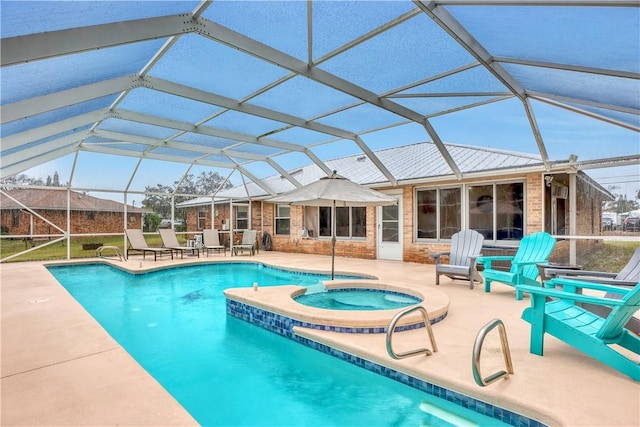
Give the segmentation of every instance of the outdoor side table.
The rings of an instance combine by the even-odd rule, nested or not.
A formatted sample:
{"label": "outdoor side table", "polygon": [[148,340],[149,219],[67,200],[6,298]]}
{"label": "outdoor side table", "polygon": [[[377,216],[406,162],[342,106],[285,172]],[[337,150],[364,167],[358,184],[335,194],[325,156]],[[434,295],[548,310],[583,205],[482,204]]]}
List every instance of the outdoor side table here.
{"label": "outdoor side table", "polygon": [[[546,269],[554,269],[577,270],[582,270],[584,266],[575,264],[553,263],[538,263],[537,266],[539,270],[541,281],[542,279],[542,286],[544,286],[544,282],[556,276],[550,276],[546,274]],[[577,292],[582,294],[582,289],[578,289]]]}

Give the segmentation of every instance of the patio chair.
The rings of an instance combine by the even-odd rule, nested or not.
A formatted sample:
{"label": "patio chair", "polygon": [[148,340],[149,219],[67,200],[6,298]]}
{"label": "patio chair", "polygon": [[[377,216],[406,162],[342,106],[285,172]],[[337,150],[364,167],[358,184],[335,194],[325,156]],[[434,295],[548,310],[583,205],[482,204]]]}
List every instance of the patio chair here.
{"label": "patio chair", "polygon": [[[619,273],[595,271],[576,270],[557,268],[545,268],[545,274],[550,277],[562,277],[575,279],[585,281],[624,287],[634,287],[640,280],[640,247],[638,247],[629,260]],[[576,303],[586,309],[603,317],[607,317],[611,311],[610,307],[595,304],[585,303]],[[640,319],[636,317],[632,317],[624,327],[640,335]],[[606,298],[620,298],[622,294],[610,292],[608,292],[603,296]]]}
{"label": "patio chair", "polygon": [[203,229],[203,244],[202,248],[208,257],[209,251],[217,251],[217,253],[223,252],[226,257],[226,250],[225,246],[220,244],[219,238],[219,234],[217,229]]}
{"label": "patio chair", "polygon": [[[436,263],[436,285],[439,285],[439,281],[440,275],[444,275],[452,279],[464,279],[469,280],[470,289],[474,289],[474,281],[482,282],[482,278],[477,271],[476,266],[476,261],[477,257],[482,256],[480,252],[484,241],[483,235],[474,230],[463,230],[452,235],[451,240],[451,247],[449,252],[442,252],[430,254],[430,257],[434,258]],[[441,263],[441,257],[447,256],[450,264],[445,264]]]}
{"label": "patio chair", "polygon": [[[490,292],[492,282],[496,281],[511,286],[516,287],[516,300],[522,300],[522,291],[517,288],[518,285],[536,285],[541,286],[541,283],[537,281],[539,274],[539,270],[536,264],[543,263],[547,261],[555,245],[555,240],[550,234],[543,232],[539,232],[527,236],[523,238],[515,255],[511,256],[495,256],[479,257],[477,262],[483,265],[484,269],[482,273],[485,281],[485,292]],[[503,271],[492,268],[492,261],[511,261],[511,267],[509,271]]]}
{"label": "patio chair", "polygon": [[127,235],[128,245],[125,256],[128,260],[129,253],[133,251],[142,252],[144,260],[147,252],[154,253],[154,261],[156,261],[158,255],[170,254],[173,260],[173,251],[165,248],[150,247],[147,243],[145,239],[141,229],[125,229],[126,237]]}
{"label": "patio chair", "polygon": [[[590,356],[632,378],[636,381],[640,381],[640,363],[616,349],[615,344],[640,356],[640,337],[623,327],[640,307],[640,281],[632,288],[622,288],[601,284],[564,278],[557,278],[549,281],[551,286],[562,286],[562,290],[526,285],[518,285],[519,292],[530,292],[532,306],[524,310],[522,318],[531,324],[530,353],[542,356],[544,348],[544,333],[550,334]],[[576,302],[604,305],[613,309],[605,319],[577,305]],[[578,293],[577,289],[591,289],[619,294],[620,298],[597,297]]]}
{"label": "patio chair", "polygon": [[256,230],[244,230],[241,243],[233,246],[233,254],[237,256],[240,249],[244,253],[245,249],[249,251],[250,255],[254,255],[256,250],[256,234],[257,234]]}
{"label": "patio chair", "polygon": [[185,252],[193,254],[197,254],[198,258],[200,252],[198,247],[183,246],[178,242],[177,237],[173,229],[159,229],[160,236],[163,243],[163,247],[170,249],[181,254],[181,258],[182,260]]}

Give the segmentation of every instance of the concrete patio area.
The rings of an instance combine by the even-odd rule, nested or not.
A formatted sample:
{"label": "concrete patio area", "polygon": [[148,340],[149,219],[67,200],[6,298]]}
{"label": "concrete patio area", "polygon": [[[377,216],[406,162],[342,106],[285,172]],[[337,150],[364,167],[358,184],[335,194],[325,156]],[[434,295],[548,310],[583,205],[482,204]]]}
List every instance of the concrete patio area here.
{"label": "concrete patio area", "polygon": [[[544,358],[529,353],[529,325],[519,317],[530,303],[527,294],[522,301],[516,301],[514,288],[495,284],[491,293],[485,293],[480,285],[470,291],[467,282],[443,279],[437,288],[433,265],[345,258],[336,258],[336,272],[363,273],[377,277],[379,281],[418,290],[437,289],[448,296],[450,303],[447,318],[432,327],[440,350],[431,357],[419,356],[402,360],[393,360],[387,355],[384,334],[359,335],[311,330],[300,332],[308,337],[440,385],[511,410],[550,425],[577,426],[640,426],[640,388],[638,383],[551,337],[546,337]],[[0,266],[2,299],[1,422],[3,426],[119,425],[140,426],[176,426],[197,425],[196,421],[84,310],[48,272],[42,262],[4,264]],[[495,317],[501,319],[506,327],[515,371],[514,375],[483,388],[475,384],[471,370],[473,342],[480,328]],[[254,257],[233,257],[212,256],[186,260],[142,260],[141,255],[122,262],[111,259],[107,261],[137,271],[171,265],[235,260],[264,262],[271,265],[306,270],[329,271],[330,257],[262,251]],[[496,329],[488,339],[482,353],[482,368],[484,376],[504,367]],[[395,333],[399,351],[427,343],[424,329]]]}

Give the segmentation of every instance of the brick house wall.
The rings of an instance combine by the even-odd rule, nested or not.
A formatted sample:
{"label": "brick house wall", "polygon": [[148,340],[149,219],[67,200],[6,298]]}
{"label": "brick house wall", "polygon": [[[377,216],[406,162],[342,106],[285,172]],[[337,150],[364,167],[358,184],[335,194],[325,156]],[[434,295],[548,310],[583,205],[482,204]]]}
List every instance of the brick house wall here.
{"label": "brick house wall", "polygon": [[[291,206],[290,215],[290,235],[275,235],[275,205],[265,202],[252,202],[252,228],[271,235],[273,251],[327,255],[331,255],[331,240],[327,238],[301,238],[304,226],[304,206]],[[415,204],[415,188],[426,188],[426,185],[403,187],[402,192],[403,209],[402,216],[403,262],[434,263],[429,255],[434,252],[447,252],[451,246],[448,242],[416,242],[414,238]],[[549,204],[545,200],[547,188],[542,173],[537,172],[529,174],[504,177],[504,181],[523,181],[526,200],[526,223],[523,230],[526,236],[544,229],[543,217],[549,215]],[[336,256],[370,259],[377,259],[377,236],[376,207],[367,207],[366,212],[366,239],[336,240]],[[600,206],[604,196],[597,196],[598,192],[582,180],[578,180],[578,233],[598,235],[601,215]],[[568,242],[559,241],[551,259],[559,262],[568,260]],[[217,207],[219,213],[215,219],[215,228],[221,229],[222,218],[228,218],[228,205]],[[188,231],[196,231],[194,227],[198,208],[190,208],[187,215]],[[477,183],[490,183],[485,179],[464,182],[468,184]],[[594,241],[585,241],[578,245],[594,245]],[[211,207],[202,207],[210,213]],[[543,216],[543,209],[548,212]]]}
{"label": "brick house wall", "polygon": [[[303,220],[305,206],[291,206],[290,217],[290,235],[275,235],[275,205],[265,202],[253,201],[251,205],[251,220],[252,228],[259,231],[258,236],[261,246],[262,236],[260,232],[271,234],[272,249],[277,251],[329,255],[331,254],[331,239],[306,239],[301,237],[304,226]],[[376,207],[370,207],[366,209],[367,235],[366,239],[358,240],[344,240],[338,239],[336,243],[336,256],[376,259]],[[206,206],[187,208],[186,214],[187,231],[194,234],[200,232],[197,226],[198,211],[203,210],[205,219],[205,228],[211,228],[211,206]],[[229,205],[216,205],[214,219],[214,228],[222,231],[222,221],[229,217]]]}
{"label": "brick house wall", "polygon": [[[124,233],[123,213],[119,212],[84,211],[71,211],[70,215],[71,225],[71,234],[106,233]],[[0,224],[7,229],[10,234],[28,235],[30,231],[31,217],[33,217],[33,234],[60,234],[59,230],[48,223],[24,210],[4,209],[0,213]],[[59,210],[38,210],[37,213],[62,229],[66,229],[67,223],[67,211]],[[128,228],[142,228],[142,213],[128,213]],[[17,214],[18,225],[14,225],[14,218]]]}
{"label": "brick house wall", "polygon": [[544,196],[543,191],[544,187],[542,174],[538,173],[526,175],[525,185],[526,209],[526,227],[524,231],[525,236],[536,232],[543,231],[544,227],[543,222],[543,204]]}
{"label": "brick house wall", "polygon": [[[275,205],[268,203],[264,203],[265,221],[265,231],[271,234],[273,243],[272,249],[278,251],[325,255],[331,255],[332,243],[330,238],[302,238],[301,236],[304,226],[303,220],[305,206],[291,206],[290,235],[274,235],[273,231],[275,227]],[[336,240],[335,252],[336,256],[366,259],[376,259],[376,207],[366,207],[366,239],[345,240],[340,238]]]}
{"label": "brick house wall", "polygon": [[[586,235],[597,236],[602,235],[601,225],[602,211],[602,205],[606,198],[601,192],[594,188],[582,179],[576,179],[576,185],[578,197],[576,199],[576,233],[579,235]],[[569,252],[569,240],[565,240],[559,239],[550,258],[550,261],[568,263],[570,259]],[[602,241],[594,240],[576,240],[577,259],[579,260],[586,254],[594,250],[598,246],[602,244]],[[568,203],[565,212],[565,227],[568,235],[570,211],[569,213]]]}

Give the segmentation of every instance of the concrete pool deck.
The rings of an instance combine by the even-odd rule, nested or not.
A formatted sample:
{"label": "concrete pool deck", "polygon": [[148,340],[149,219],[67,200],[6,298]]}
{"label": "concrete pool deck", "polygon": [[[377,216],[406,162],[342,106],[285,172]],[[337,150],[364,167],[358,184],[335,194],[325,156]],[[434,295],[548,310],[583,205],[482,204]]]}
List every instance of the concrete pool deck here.
{"label": "concrete pool deck", "polygon": [[[580,426],[640,426],[640,384],[549,336],[545,340],[545,357],[529,354],[529,325],[519,317],[530,302],[527,296],[521,301],[516,300],[513,288],[496,284],[488,295],[480,285],[471,291],[465,282],[444,280],[436,287],[433,265],[362,259],[336,258],[336,270],[346,273],[363,273],[378,277],[379,281],[428,293],[430,288],[443,292],[450,300],[447,318],[432,327],[439,349],[433,356],[394,360],[387,355],[384,334],[351,334],[314,330],[300,331],[305,336],[348,352],[536,419],[549,425]],[[0,266],[2,309],[1,397],[3,426],[34,425],[101,425],[172,426],[197,425],[196,421],[103,330],[45,269],[43,262],[4,264]],[[480,328],[495,317],[501,319],[506,326],[515,372],[508,380],[502,380],[483,388],[475,384],[471,369],[473,343]],[[134,257],[125,262],[110,260],[113,264],[137,271],[170,265],[216,261],[260,261],[271,265],[306,270],[327,271],[331,259],[325,256],[267,252],[251,257],[231,257],[213,256],[190,260],[151,260]],[[482,372],[484,377],[504,367],[497,334],[489,334],[482,353]],[[427,343],[424,329],[395,333],[394,342],[399,352]]]}

